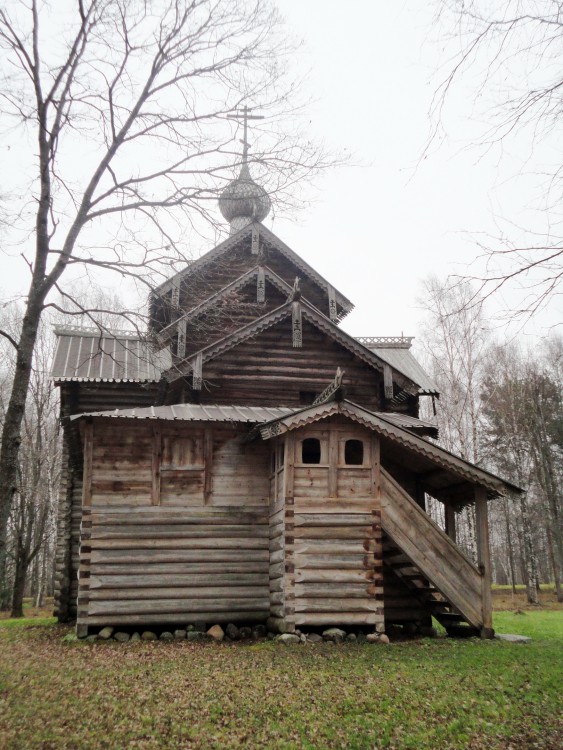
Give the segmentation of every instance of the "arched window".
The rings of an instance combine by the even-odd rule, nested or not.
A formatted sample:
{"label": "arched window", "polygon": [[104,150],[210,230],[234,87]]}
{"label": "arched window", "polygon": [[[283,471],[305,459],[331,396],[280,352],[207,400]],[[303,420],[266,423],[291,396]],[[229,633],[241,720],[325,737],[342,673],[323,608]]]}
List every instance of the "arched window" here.
{"label": "arched window", "polygon": [[305,438],[302,443],[302,464],[319,464],[321,460],[321,446],[319,438]]}
{"label": "arched window", "polygon": [[348,439],[345,444],[345,465],[363,465],[364,459],[364,446],[363,441],[356,439]]}

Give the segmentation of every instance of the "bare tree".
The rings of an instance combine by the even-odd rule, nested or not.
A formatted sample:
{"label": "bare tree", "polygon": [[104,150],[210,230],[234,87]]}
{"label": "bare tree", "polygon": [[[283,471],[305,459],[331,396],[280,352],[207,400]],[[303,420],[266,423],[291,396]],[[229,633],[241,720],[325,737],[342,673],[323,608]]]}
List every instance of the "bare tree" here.
{"label": "bare tree", "polygon": [[473,143],[484,151],[496,150],[501,160],[505,151],[520,158],[521,170],[518,180],[522,178],[527,160],[532,162],[531,171],[543,187],[538,191],[542,200],[535,206],[543,226],[533,231],[525,223],[519,227],[516,217],[505,217],[505,227],[498,236],[476,239],[480,269],[466,277],[474,282],[479,299],[515,286],[519,288],[519,305],[509,313],[523,320],[532,316],[560,294],[563,277],[563,238],[561,200],[563,196],[562,165],[558,158],[546,166],[535,153],[545,143],[551,150],[548,159],[559,153],[563,91],[563,4],[554,0],[509,0],[493,3],[482,0],[437,0],[437,17],[435,27],[439,29],[448,54],[431,106],[431,115],[434,126],[430,142],[444,134],[449,102],[460,85],[467,85],[473,89],[472,115],[474,123],[485,123]]}
{"label": "bare tree", "polygon": [[[441,445],[474,463],[480,463],[480,424],[479,419],[483,356],[488,340],[488,332],[481,305],[473,304],[474,292],[469,284],[450,284],[435,277],[430,277],[424,283],[420,303],[427,314],[420,341],[425,362],[440,391],[440,398],[437,409]],[[461,514],[459,527],[460,541],[471,554],[475,555],[475,524],[473,507],[467,507]]]}
{"label": "bare tree", "polygon": [[281,200],[290,200],[297,179],[329,165],[324,155],[294,127],[284,136],[276,137],[279,116],[293,111],[290,103],[294,85],[284,71],[288,49],[276,11],[267,0],[70,0],[61,2],[18,0],[0,10],[0,61],[4,72],[1,90],[4,129],[17,134],[22,157],[21,174],[29,183],[15,191],[9,221],[24,247],[31,277],[19,336],[0,331],[16,353],[15,371],[2,427],[0,462],[0,590],[4,579],[7,523],[18,484],[17,468],[22,425],[40,319],[54,292],[64,294],[68,273],[78,266],[88,273],[113,271],[123,278],[138,278],[149,285],[175,261],[185,256],[179,241],[189,227],[200,229],[199,218],[210,219],[209,202],[232,174],[233,153],[230,113],[247,101],[267,115],[256,135],[252,160],[269,178],[268,190]]}

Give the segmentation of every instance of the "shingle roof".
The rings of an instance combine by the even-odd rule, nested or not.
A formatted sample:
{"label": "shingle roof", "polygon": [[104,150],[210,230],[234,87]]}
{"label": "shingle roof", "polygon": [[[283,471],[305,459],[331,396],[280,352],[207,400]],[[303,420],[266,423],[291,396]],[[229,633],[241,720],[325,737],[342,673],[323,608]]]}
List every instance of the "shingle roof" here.
{"label": "shingle roof", "polygon": [[57,382],[119,381],[136,382],[159,382],[162,372],[171,366],[171,358],[168,350],[155,352],[148,341],[141,338],[138,334],[127,332],[103,332],[98,329],[80,328],[56,328],[57,344],[50,376]]}

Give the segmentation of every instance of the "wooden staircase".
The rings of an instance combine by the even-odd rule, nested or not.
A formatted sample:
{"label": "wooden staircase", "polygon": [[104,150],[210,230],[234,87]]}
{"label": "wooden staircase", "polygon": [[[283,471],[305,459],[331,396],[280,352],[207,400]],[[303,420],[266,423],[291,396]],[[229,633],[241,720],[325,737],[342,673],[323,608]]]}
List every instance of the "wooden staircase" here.
{"label": "wooden staircase", "polygon": [[[428,614],[428,620],[432,615],[445,629],[449,636],[464,637],[478,636],[481,632],[468,622],[423,575],[413,563],[393,542],[388,536],[384,534],[383,545],[383,553],[384,565],[396,575],[408,589],[417,606],[413,608],[413,622],[420,621],[420,617],[416,614],[422,610]],[[404,615],[396,621],[392,614],[385,620],[395,624],[403,624],[407,621]]]}
{"label": "wooden staircase", "polygon": [[483,584],[481,572],[387,472],[382,468],[381,473],[382,526],[385,533],[383,552],[384,563],[405,585],[414,596],[419,606],[443,625],[450,636],[467,637],[484,633]]}

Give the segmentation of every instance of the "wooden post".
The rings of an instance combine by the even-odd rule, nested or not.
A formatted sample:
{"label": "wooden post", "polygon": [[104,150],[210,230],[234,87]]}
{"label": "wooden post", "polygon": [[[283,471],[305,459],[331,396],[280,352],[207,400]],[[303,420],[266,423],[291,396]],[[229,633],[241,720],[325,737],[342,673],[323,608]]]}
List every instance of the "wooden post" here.
{"label": "wooden post", "polygon": [[384,376],[384,387],[385,399],[389,400],[393,398],[393,388],[392,369],[388,364],[384,364],[384,368],[383,372]]}
{"label": "wooden post", "polygon": [[160,505],[160,472],[161,468],[162,440],[161,431],[160,427],[155,426],[153,429],[153,441],[152,464],[152,484],[151,503],[154,507]]}
{"label": "wooden post", "polygon": [[481,632],[481,638],[491,638],[495,635],[492,626],[492,605],[491,582],[491,571],[489,537],[487,497],[487,490],[483,487],[475,487],[475,494],[476,524],[478,563],[481,575],[482,587],[482,603],[483,625]]}
{"label": "wooden post", "polygon": [[212,495],[213,456],[213,433],[211,429],[207,428],[204,433],[204,503],[207,505],[211,503]]}
{"label": "wooden post", "polygon": [[91,505],[92,495],[92,464],[93,442],[93,423],[90,421],[85,423],[83,430],[84,440],[83,484],[82,493],[82,505],[87,507]]}
{"label": "wooden post", "polygon": [[329,497],[333,498],[337,497],[337,488],[338,457],[338,433],[334,430],[329,431],[328,462],[328,493]]}
{"label": "wooden post", "polygon": [[285,565],[284,586],[284,603],[285,601],[283,624],[284,632],[295,632],[295,571],[294,550],[295,546],[294,529],[294,473],[295,453],[297,445],[294,434],[291,432],[286,435],[285,452],[284,493],[285,510],[284,515],[284,561]]}
{"label": "wooden post", "polygon": [[372,570],[372,584],[377,603],[377,608],[375,616],[375,631],[383,633],[385,628],[384,605],[383,570],[383,559],[381,513],[381,475],[380,452],[380,441],[379,436],[373,434],[370,441],[371,491],[373,500],[372,511],[372,523],[371,536],[373,540],[373,557],[370,563]]}
{"label": "wooden post", "polygon": [[456,515],[455,508],[451,504],[447,503],[445,505],[445,530],[447,535],[451,538],[454,543],[457,543],[456,522]]}

